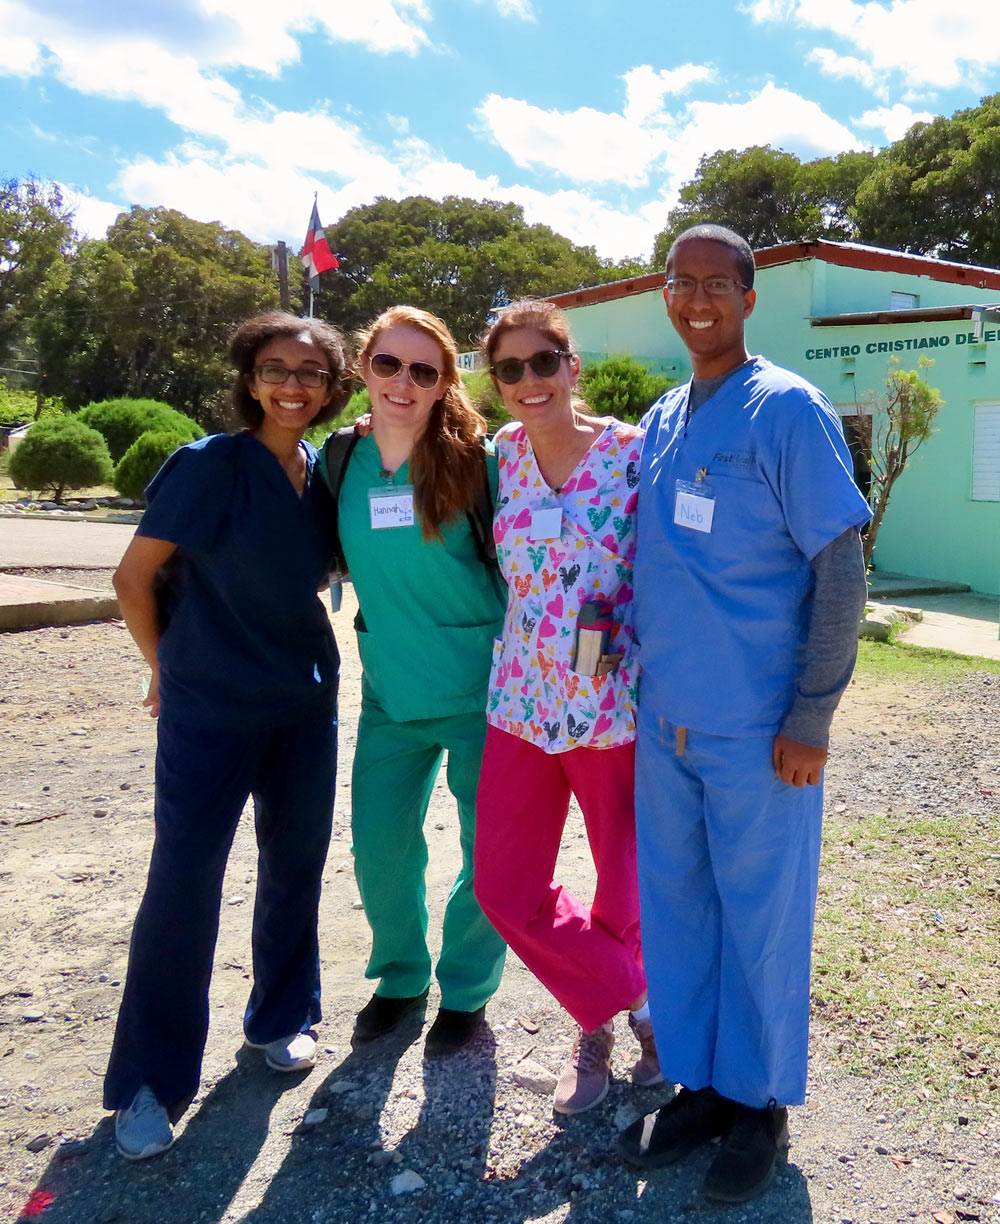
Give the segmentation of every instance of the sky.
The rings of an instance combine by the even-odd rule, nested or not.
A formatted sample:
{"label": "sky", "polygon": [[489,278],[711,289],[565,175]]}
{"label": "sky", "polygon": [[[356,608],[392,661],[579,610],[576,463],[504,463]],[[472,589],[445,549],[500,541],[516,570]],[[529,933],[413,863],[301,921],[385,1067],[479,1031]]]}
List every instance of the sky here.
{"label": "sky", "polygon": [[805,160],[853,149],[883,147],[919,120],[967,107],[1000,88],[1000,3],[958,4],[950,0],[757,0],[672,4],[662,0],[184,0],[0,0],[0,177],[34,176],[61,183],[76,208],[77,229],[96,237],[129,205],[165,206],[242,231],[258,242],[302,245],[315,192],[324,225],[379,196],[456,195],[516,202],[530,223],[543,223],[613,260],[648,255],[681,186],[693,178],[700,158],[717,150],[769,143]]}

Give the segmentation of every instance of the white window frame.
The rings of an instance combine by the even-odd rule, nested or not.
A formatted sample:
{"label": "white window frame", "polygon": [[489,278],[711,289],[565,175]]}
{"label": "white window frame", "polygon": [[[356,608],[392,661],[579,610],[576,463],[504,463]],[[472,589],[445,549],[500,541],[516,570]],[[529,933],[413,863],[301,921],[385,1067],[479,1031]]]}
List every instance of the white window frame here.
{"label": "white window frame", "polygon": [[1000,501],[1000,401],[982,401],[974,404],[974,418],[973,449],[971,471],[971,501]]}

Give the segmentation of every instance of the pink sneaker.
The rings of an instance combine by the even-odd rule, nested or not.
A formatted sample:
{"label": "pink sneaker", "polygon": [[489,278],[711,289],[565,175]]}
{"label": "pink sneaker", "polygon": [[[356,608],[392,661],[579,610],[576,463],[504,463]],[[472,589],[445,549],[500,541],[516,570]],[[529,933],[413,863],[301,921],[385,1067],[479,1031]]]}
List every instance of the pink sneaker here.
{"label": "pink sneaker", "polygon": [[580,1113],[600,1103],[607,1094],[609,1087],[611,1053],[615,1042],[613,1026],[611,1022],[590,1033],[581,1032],[577,1038],[570,1056],[563,1068],[554,1094],[553,1109],[559,1113],[569,1115]]}
{"label": "pink sneaker", "polygon": [[650,1020],[635,1021],[630,1012],[627,1021],[640,1046],[640,1056],[632,1067],[631,1076],[632,1082],[641,1087],[653,1086],[664,1082],[664,1077],[660,1068],[652,1025]]}

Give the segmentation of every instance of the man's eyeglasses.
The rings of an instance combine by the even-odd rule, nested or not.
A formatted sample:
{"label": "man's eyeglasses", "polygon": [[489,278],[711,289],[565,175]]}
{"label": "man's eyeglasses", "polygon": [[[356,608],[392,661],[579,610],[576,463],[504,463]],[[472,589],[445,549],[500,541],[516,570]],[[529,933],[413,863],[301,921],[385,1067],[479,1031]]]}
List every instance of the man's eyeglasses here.
{"label": "man's eyeglasses", "polygon": [[552,377],[558,370],[562,359],[569,359],[573,354],[557,349],[538,351],[527,359],[508,358],[500,360],[489,367],[491,373],[501,382],[508,385],[514,385],[523,378],[526,365],[537,377]]}
{"label": "man's eyeglasses", "polygon": [[411,382],[420,389],[430,389],[436,386],[441,377],[441,373],[432,364],[419,361],[407,363],[395,355],[384,353],[376,353],[369,357],[369,366],[372,374],[381,379],[389,379],[395,377],[401,370],[405,369]]}
{"label": "man's eyeglasses", "polygon": [[327,371],[318,368],[308,367],[301,367],[297,369],[292,369],[276,363],[264,363],[254,367],[254,374],[264,383],[275,385],[284,384],[293,374],[302,388],[313,389],[323,387],[331,378],[331,374]]}
{"label": "man's eyeglasses", "polygon": [[693,294],[700,284],[709,296],[716,297],[728,296],[738,288],[745,291],[749,288],[734,278],[726,276],[714,276],[699,280],[695,278],[682,276],[667,278],[666,287],[669,293],[676,296],[688,296]]}

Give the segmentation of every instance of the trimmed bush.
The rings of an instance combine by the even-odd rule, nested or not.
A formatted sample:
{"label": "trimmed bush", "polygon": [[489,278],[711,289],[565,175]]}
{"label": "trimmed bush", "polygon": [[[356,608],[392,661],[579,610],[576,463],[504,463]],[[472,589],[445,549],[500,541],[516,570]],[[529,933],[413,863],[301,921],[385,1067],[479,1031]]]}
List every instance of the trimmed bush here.
{"label": "trimmed bush", "polygon": [[115,488],[124,497],[141,500],[150,481],[168,457],[180,447],[194,440],[181,434],[164,430],[150,430],[140,435],[124,454],[115,467],[113,479]]}
{"label": "trimmed bush", "polygon": [[78,419],[104,436],[113,462],[118,463],[132,444],[144,433],[152,431],[177,435],[187,442],[204,436],[204,431],[194,420],[165,403],[156,400],[120,398],[89,404],[78,413]]}
{"label": "trimmed bush", "polygon": [[8,474],[17,488],[38,491],[52,488],[55,502],[61,501],[65,490],[91,487],[111,483],[112,466],[106,442],[100,433],[71,416],[45,417],[32,427],[10,456]]}
{"label": "trimmed bush", "polygon": [[612,356],[603,361],[587,366],[582,373],[580,383],[581,392],[592,410],[599,415],[610,415],[626,421],[637,422],[645,412],[675,381],[666,376],[651,373],[646,366],[627,356]]}

